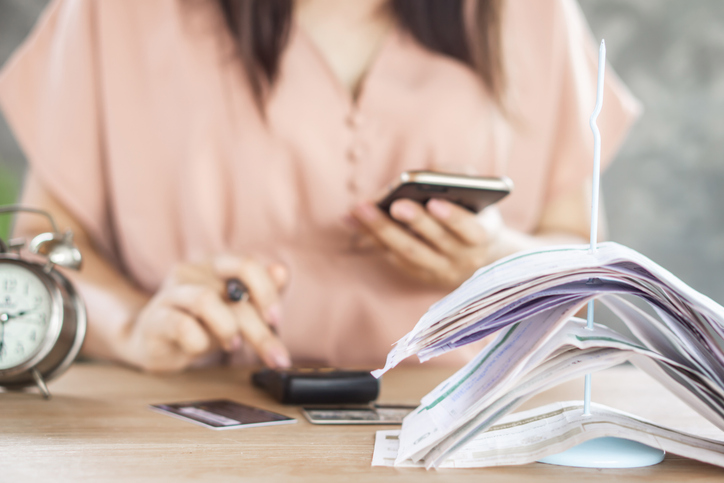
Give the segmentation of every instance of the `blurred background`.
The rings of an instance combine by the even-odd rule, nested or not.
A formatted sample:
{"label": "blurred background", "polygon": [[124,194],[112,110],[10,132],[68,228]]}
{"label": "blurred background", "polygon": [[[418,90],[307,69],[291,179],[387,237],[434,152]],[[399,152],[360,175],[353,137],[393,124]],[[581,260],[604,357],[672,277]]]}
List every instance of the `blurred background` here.
{"label": "blurred background", "polygon": [[[603,191],[612,239],[636,249],[667,268],[696,289],[724,305],[724,121],[718,118],[724,115],[724,2],[716,0],[579,0],[596,38],[606,38],[608,61],[643,104],[645,111],[611,168],[603,176]],[[0,66],[4,63],[32,26],[47,0],[0,0]],[[24,170],[24,158],[0,114],[0,204],[12,202],[18,194]],[[0,219],[0,236],[4,236],[9,220]],[[605,312],[601,321],[618,326]]]}

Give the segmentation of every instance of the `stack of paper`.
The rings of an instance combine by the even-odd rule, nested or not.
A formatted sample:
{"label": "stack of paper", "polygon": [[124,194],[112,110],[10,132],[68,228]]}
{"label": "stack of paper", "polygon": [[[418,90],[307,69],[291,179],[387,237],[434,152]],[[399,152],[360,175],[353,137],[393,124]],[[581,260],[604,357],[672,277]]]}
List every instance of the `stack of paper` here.
{"label": "stack of paper", "polygon": [[[555,403],[504,417],[485,432],[480,433],[458,451],[452,454],[438,466],[445,467],[466,468],[526,464],[562,452],[588,440],[613,435],[645,444],[676,454],[721,466],[724,462],[723,446],[721,442],[666,428],[614,409],[592,403],[590,415],[583,415],[583,405],[579,400]],[[414,462],[410,459],[398,461],[400,430],[377,431],[372,466],[425,467],[424,461]]]}
{"label": "stack of paper", "polygon": [[[528,252],[509,257],[481,270],[454,292],[433,306],[389,354],[386,367],[374,374],[379,375],[414,353],[423,361],[496,332],[497,336],[476,358],[421,400],[423,404],[406,418],[400,433],[395,464],[422,463],[428,467],[440,466],[470,445],[487,444],[479,438],[520,404],[537,393],[572,378],[629,361],[651,375],[719,428],[724,429],[724,308],[694,290],[655,263],[632,250],[614,243],[604,243],[592,254],[587,246],[568,246]],[[587,329],[583,321],[570,317],[590,299],[599,296],[627,325],[639,341],[633,341],[603,326]],[[664,449],[695,458],[724,466],[724,444],[687,435],[673,438],[678,446]],[[467,466],[526,463],[541,457],[541,451],[526,451],[514,445]],[[638,440],[649,438],[651,425],[626,414],[633,423],[631,431],[641,433]],[[543,444],[548,455],[560,451],[561,441],[574,446],[581,437],[552,439],[560,443]],[[633,296],[649,303],[656,318],[620,296]],[[615,414],[598,407],[599,416]],[[541,442],[549,440],[548,435],[540,435]]]}

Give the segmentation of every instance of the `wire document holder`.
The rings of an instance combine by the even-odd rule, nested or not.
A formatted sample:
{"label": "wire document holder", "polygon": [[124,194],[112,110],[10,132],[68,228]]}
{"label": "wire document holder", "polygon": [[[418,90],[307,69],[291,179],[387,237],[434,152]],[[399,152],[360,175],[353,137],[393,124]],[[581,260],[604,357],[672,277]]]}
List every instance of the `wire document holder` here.
{"label": "wire document holder", "polygon": [[[664,457],[664,452],[640,443],[624,439],[612,437],[605,437],[587,441],[561,453],[538,460],[544,463],[565,466],[597,468],[631,468],[649,466],[660,463]],[[590,230],[590,253],[595,254],[597,250],[597,235],[599,204],[601,135],[596,122],[602,107],[606,49],[602,39],[599,50],[596,105],[589,122],[594,138],[594,153],[592,183]],[[591,374],[587,374],[585,378],[584,395],[584,416],[590,416],[591,382]],[[589,300],[587,307],[587,330],[593,330],[594,324],[594,300]]]}

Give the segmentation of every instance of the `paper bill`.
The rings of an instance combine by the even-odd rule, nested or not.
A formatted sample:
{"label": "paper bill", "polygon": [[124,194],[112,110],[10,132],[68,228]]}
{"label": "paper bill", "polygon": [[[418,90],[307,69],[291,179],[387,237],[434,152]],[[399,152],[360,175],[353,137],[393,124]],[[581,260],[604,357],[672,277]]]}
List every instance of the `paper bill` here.
{"label": "paper bill", "polygon": [[[400,340],[390,353],[385,367],[374,374],[379,376],[405,358],[415,354],[424,361],[496,332],[498,336],[472,361],[422,399],[421,406],[405,418],[397,441],[396,464],[425,462],[427,467],[443,465],[532,396],[566,380],[628,361],[650,374],[691,407],[717,426],[724,429],[724,308],[689,287],[669,272],[635,251],[614,243],[604,243],[594,254],[585,246],[556,247],[514,255],[482,269],[455,291],[431,307],[410,332]],[[570,317],[589,300],[599,297],[621,318],[639,340],[633,341],[601,325],[587,330],[582,322]],[[621,297],[637,298],[650,306],[655,317]]]}
{"label": "paper bill", "polygon": [[[666,452],[724,467],[724,441],[701,437],[662,426],[612,408],[593,403],[590,416],[584,415],[581,400],[555,403],[507,416],[486,431],[477,435],[463,447],[440,464],[440,468],[475,468],[508,465],[522,465],[537,461],[547,456],[559,453],[588,440],[603,437],[617,437],[639,442]],[[400,431],[377,431],[372,466],[426,467],[424,461],[398,460]]]}
{"label": "paper bill", "polygon": [[[587,245],[556,247],[517,254],[483,268],[456,290],[432,306],[411,331],[399,341],[389,354],[384,368],[374,372],[375,376],[379,376],[409,356],[419,354],[423,361],[458,347],[449,340],[451,334],[465,335],[471,343],[476,333],[482,337],[535,313],[535,308],[525,304],[527,296],[530,300],[546,298],[552,303],[577,307],[593,297],[615,292],[637,295],[668,315],[666,322],[675,333],[684,331],[699,339],[719,367],[724,367],[724,352],[721,341],[724,337],[724,308],[689,287],[669,272],[635,251],[615,243],[607,242],[600,245],[595,253],[590,252]],[[566,286],[576,290],[570,290],[564,295],[559,292]]]}

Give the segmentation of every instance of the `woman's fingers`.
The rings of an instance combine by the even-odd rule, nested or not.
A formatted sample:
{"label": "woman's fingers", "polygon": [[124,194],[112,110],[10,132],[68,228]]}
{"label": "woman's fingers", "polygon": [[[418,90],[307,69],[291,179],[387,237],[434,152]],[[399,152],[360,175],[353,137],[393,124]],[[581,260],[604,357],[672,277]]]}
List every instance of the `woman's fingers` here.
{"label": "woman's fingers", "polygon": [[164,294],[164,302],[168,305],[189,315],[199,320],[218,341],[222,347],[228,351],[238,348],[241,342],[239,335],[238,325],[234,315],[218,291],[213,287],[201,285],[180,285],[169,289]]}
{"label": "woman's fingers", "polygon": [[222,279],[239,278],[249,289],[251,301],[267,323],[275,327],[279,326],[281,319],[281,306],[278,293],[288,277],[285,268],[279,264],[268,267],[260,261],[249,257],[243,258],[227,255],[217,256],[213,261],[214,272]]}
{"label": "woman's fingers", "polygon": [[190,315],[177,310],[172,310],[169,316],[169,333],[171,340],[177,343],[180,349],[187,355],[192,358],[197,357],[207,352],[211,346],[211,341],[207,333],[204,329],[194,317]]}
{"label": "woman's fingers", "polygon": [[487,231],[479,222],[477,216],[466,209],[448,201],[437,199],[431,199],[426,205],[427,211],[438,221],[465,243],[470,246],[477,246],[487,244]]}
{"label": "woman's fingers", "polygon": [[[279,290],[288,282],[289,274],[282,264],[264,265],[257,260],[226,256],[213,263],[201,264],[179,263],[169,274],[158,292],[139,314],[131,337],[132,341],[130,350],[138,350],[143,360],[143,367],[151,371],[173,371],[186,367],[195,359],[219,346],[230,352],[238,349],[244,339],[266,364],[272,367],[287,367],[291,364],[289,354],[282,342],[273,332],[267,322],[278,322],[279,316],[274,314],[274,307],[279,305]],[[229,278],[237,278],[243,281],[250,294],[250,300],[237,302],[228,300],[226,283]]]}
{"label": "woman's fingers", "polygon": [[284,265],[277,263],[266,265],[254,258],[241,258],[223,254],[214,260],[214,269],[217,275],[222,278],[238,277],[249,289],[251,302],[232,303],[227,305],[232,313],[243,338],[255,351],[267,366],[284,368],[291,366],[291,358],[287,349],[272,329],[279,326],[281,318],[280,290],[288,283],[289,276],[288,271]]}
{"label": "woman's fingers", "polygon": [[230,307],[235,314],[238,321],[238,327],[247,343],[251,345],[266,365],[270,367],[274,367],[285,368],[291,366],[291,359],[288,351],[281,341],[261,318],[253,306],[247,302],[236,304]]}
{"label": "woman's fingers", "polygon": [[499,215],[494,209],[487,217],[487,210],[477,215],[453,203],[437,199],[430,200],[424,207],[410,199],[400,199],[391,204],[389,217],[371,202],[359,204],[352,213],[367,232],[376,238],[388,252],[387,257],[392,264],[418,280],[446,287],[457,286],[488,261],[491,253],[491,244],[496,242],[503,225]]}
{"label": "woman's fingers", "polygon": [[194,356],[199,355],[209,350],[211,344],[208,333],[212,334],[226,350],[234,350],[239,347],[242,337],[269,367],[288,367],[291,363],[289,354],[282,342],[272,331],[266,322],[262,320],[254,306],[248,302],[230,303],[224,300],[218,292],[207,286],[184,285],[169,289],[164,296],[164,302],[175,311],[168,316],[170,326],[168,332],[169,338],[176,342],[185,353]]}
{"label": "woman's fingers", "polygon": [[403,223],[441,252],[447,255],[453,256],[458,253],[463,246],[460,239],[434,218],[419,204],[407,199],[396,200],[392,205],[390,211],[393,218]]}
{"label": "woman's fingers", "polygon": [[188,366],[194,359],[210,350],[212,346],[212,340],[206,330],[195,317],[190,314],[167,305],[158,300],[145,308],[139,319],[142,329],[135,332],[132,338],[136,343],[130,346],[127,351],[138,351],[137,355],[142,368],[151,372],[173,372],[181,370]]}
{"label": "woman's fingers", "polygon": [[375,206],[370,203],[363,203],[356,207],[353,213],[371,234],[376,238],[386,247],[402,259],[428,270],[438,272],[446,269],[449,265],[448,258],[437,252],[426,243],[412,234],[407,230],[387,216]]}

